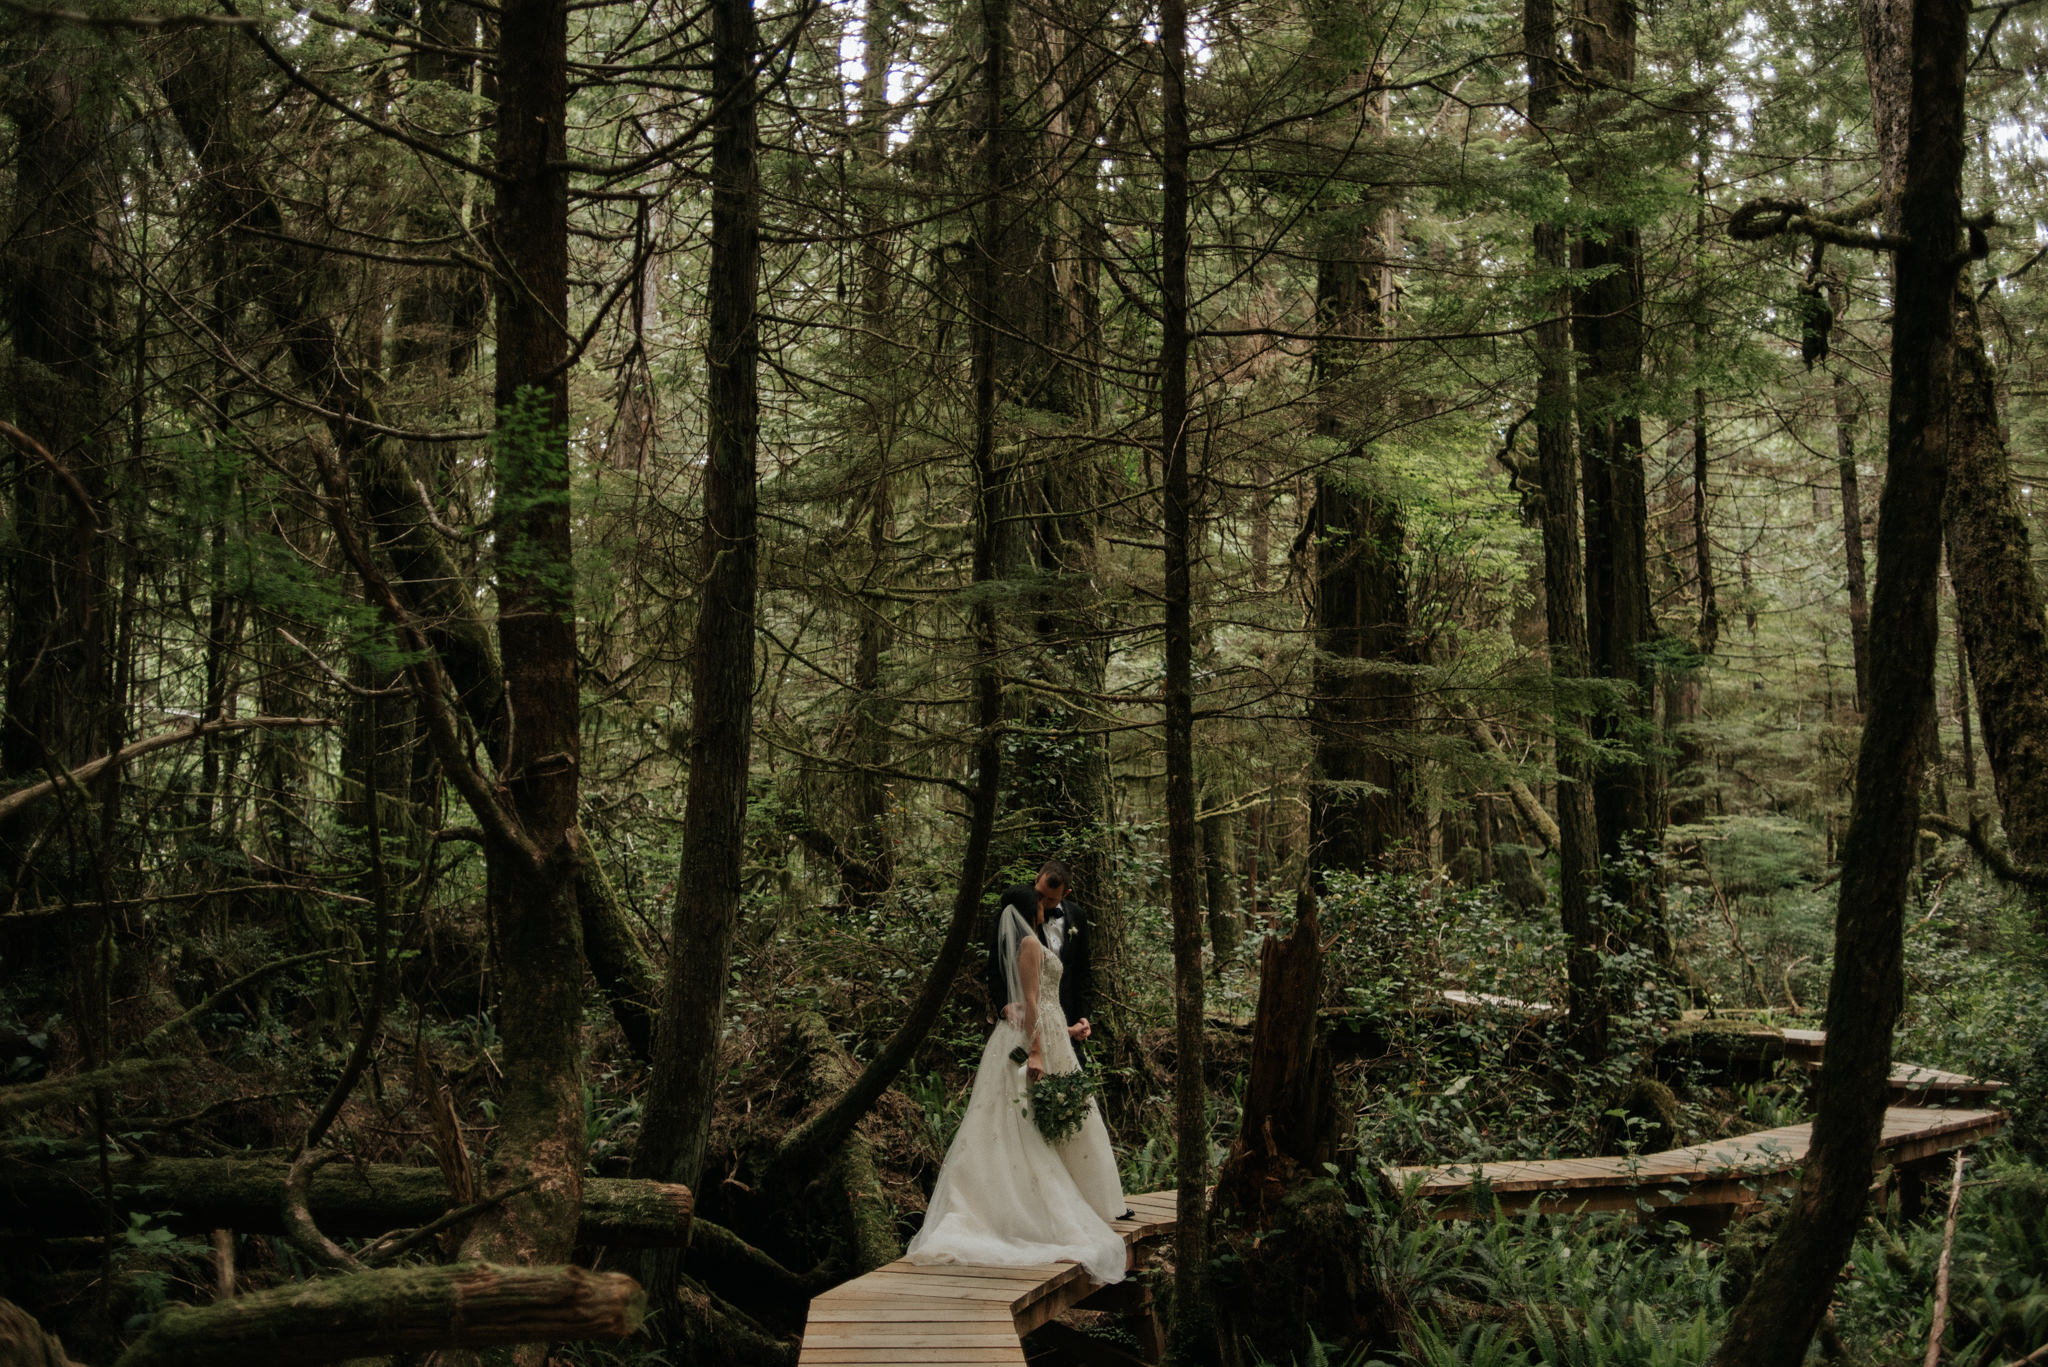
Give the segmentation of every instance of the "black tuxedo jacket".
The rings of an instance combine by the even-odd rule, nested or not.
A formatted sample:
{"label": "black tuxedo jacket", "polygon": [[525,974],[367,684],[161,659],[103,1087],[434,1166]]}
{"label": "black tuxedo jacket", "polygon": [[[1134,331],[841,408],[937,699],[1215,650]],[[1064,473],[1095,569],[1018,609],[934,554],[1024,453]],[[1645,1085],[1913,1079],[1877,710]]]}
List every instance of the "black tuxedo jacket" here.
{"label": "black tuxedo jacket", "polygon": [[[1083,907],[1069,894],[1056,911],[1047,911],[1048,924],[1056,918],[1065,918],[1065,938],[1059,955],[1063,969],[1060,990],[1061,1007],[1070,1025],[1093,1014],[1091,951],[1092,936]],[[996,926],[989,939],[987,955],[987,978],[990,1001],[999,1014],[1007,1000],[1007,984],[999,952],[1000,930],[1003,907],[1015,906],[1029,924],[1036,925],[1039,896],[1032,884],[1019,884],[1003,890],[997,903]]]}

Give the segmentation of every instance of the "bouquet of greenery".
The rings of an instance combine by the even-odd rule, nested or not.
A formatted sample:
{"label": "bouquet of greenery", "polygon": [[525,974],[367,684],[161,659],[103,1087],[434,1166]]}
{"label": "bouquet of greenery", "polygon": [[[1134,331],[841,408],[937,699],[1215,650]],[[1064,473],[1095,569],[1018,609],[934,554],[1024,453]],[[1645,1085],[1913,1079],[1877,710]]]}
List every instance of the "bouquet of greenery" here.
{"label": "bouquet of greenery", "polygon": [[[1070,1139],[1081,1127],[1100,1088],[1091,1069],[1084,1067],[1072,1073],[1048,1074],[1030,1084],[1024,1104],[1035,1125],[1048,1143],[1056,1145]],[[1027,1061],[1028,1053],[1020,1046],[1010,1052],[1012,1061],[1021,1064]]]}

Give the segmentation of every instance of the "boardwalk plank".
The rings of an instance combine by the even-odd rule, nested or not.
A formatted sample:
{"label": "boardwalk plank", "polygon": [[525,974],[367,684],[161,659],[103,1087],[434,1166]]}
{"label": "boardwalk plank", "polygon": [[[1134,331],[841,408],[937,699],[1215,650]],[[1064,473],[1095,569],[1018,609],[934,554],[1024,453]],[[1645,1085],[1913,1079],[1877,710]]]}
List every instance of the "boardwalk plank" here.
{"label": "boardwalk plank", "polygon": [[958,1323],[963,1324],[1008,1323],[1011,1312],[1003,1305],[986,1306],[968,1302],[886,1298],[876,1297],[823,1306],[814,1302],[808,1319],[811,1324],[852,1324],[890,1322]]}
{"label": "boardwalk plank", "polygon": [[[804,1367],[865,1367],[869,1364],[918,1364],[922,1367],[1009,1367],[1025,1363],[1020,1334],[1043,1325],[1100,1289],[1077,1263],[1060,1263],[1021,1268],[999,1268],[954,1264],[920,1265],[899,1261],[828,1290],[812,1301],[799,1361]],[[1133,1266],[1144,1259],[1144,1244],[1170,1234],[1176,1222],[1176,1195],[1170,1191],[1130,1196],[1133,1218],[1112,1223],[1131,1248]]]}
{"label": "boardwalk plank", "polygon": [[878,1345],[900,1349],[1011,1349],[1019,1338],[1008,1324],[995,1324],[977,1332],[937,1332],[928,1324],[902,1324],[889,1334],[824,1334],[805,1332],[802,1346],[811,1349],[869,1349]]}
{"label": "boardwalk plank", "polygon": [[980,1367],[984,1364],[1007,1363],[1022,1364],[1025,1360],[1021,1342],[1014,1337],[1005,1347],[977,1347],[935,1346],[907,1349],[896,1346],[879,1346],[872,1348],[805,1348],[799,1360],[805,1363],[832,1364],[946,1364],[950,1367]]}
{"label": "boardwalk plank", "polygon": [[[1625,1209],[1638,1194],[1673,1190],[1678,1204],[1725,1204],[1735,1199],[1741,1181],[1778,1179],[1802,1164],[1810,1142],[1811,1125],[1786,1126],[1654,1155],[1479,1164],[1469,1163],[1387,1170],[1387,1182],[1400,1189],[1413,1183],[1420,1199],[1446,1204],[1439,1214],[1459,1214],[1471,1208],[1473,1183],[1481,1178],[1505,1209],[1519,1209],[1540,1198],[1549,1208]],[[2003,1125],[2004,1113],[1992,1110],[1969,1111],[1899,1106],[1887,1110],[1879,1158],[1886,1163],[1911,1163],[1989,1136]]]}

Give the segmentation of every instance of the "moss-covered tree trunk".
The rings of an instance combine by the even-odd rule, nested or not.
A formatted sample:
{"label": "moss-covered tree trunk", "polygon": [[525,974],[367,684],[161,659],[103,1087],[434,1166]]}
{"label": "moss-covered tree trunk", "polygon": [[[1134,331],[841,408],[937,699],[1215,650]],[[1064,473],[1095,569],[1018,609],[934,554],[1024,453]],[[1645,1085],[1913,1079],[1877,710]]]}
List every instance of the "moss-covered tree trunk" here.
{"label": "moss-covered tree trunk", "polygon": [[[1577,1047],[1591,1059],[1606,1055],[1609,1008],[1600,978],[1600,955],[1605,945],[1604,923],[1593,897],[1598,856],[1590,761],[1580,737],[1579,692],[1588,661],[1579,511],[1579,470],[1571,433],[1570,295],[1563,278],[1569,263],[1564,231],[1556,224],[1534,225],[1533,257],[1540,279],[1536,305],[1541,319],[1533,332],[1536,370],[1534,414],[1540,486],[1546,622],[1555,730],[1556,795],[1561,922],[1566,938],[1569,1019]],[[1528,57],[1530,122],[1541,130],[1557,126],[1561,93],[1555,0],[1525,0],[1524,41]]]}
{"label": "moss-covered tree trunk", "polygon": [[[1366,871],[1426,856],[1411,760],[1400,748],[1415,722],[1414,680],[1400,668],[1417,662],[1408,587],[1406,523],[1401,505],[1373,460],[1366,428],[1376,404],[1365,337],[1386,330],[1394,296],[1386,213],[1366,192],[1333,189],[1327,190],[1316,253],[1315,423],[1318,435],[1337,445],[1341,455],[1317,471],[1309,532],[1315,555],[1314,627],[1316,654],[1309,717],[1313,748],[1313,780],[1310,792],[1310,867]],[[1373,81],[1367,24],[1332,14],[1319,24],[1318,49],[1332,86],[1364,87]],[[1370,96],[1348,105],[1334,118],[1376,125],[1385,115],[1384,99]],[[1339,132],[1338,139],[1382,137],[1383,128]]]}
{"label": "moss-covered tree trunk", "polygon": [[[1593,738],[1614,747],[1617,756],[1595,766],[1592,777],[1602,879],[1609,899],[1624,915],[1609,931],[1670,957],[1654,874],[1636,854],[1657,842],[1661,815],[1648,721],[1655,679],[1642,650],[1654,634],[1647,562],[1647,510],[1641,410],[1644,345],[1642,239],[1624,186],[1610,183],[1615,159],[1595,151],[1597,161],[1586,198],[1613,216],[1579,235],[1573,254],[1582,275],[1572,304],[1572,331],[1579,368],[1577,411],[1583,472],[1587,661],[1593,672],[1626,690],[1621,699],[1594,712]],[[1635,0],[1587,0],[1573,24],[1575,57],[1594,85],[1582,108],[1592,128],[1615,115],[1636,74],[1637,8]]]}
{"label": "moss-covered tree trunk", "polygon": [[533,1184],[482,1216],[462,1243],[465,1257],[524,1264],[565,1262],[573,1243],[582,1199],[585,1135],[581,1088],[583,959],[576,903],[580,730],[568,453],[568,258],[566,146],[567,14],[564,0],[508,0],[499,13],[497,157],[498,182],[491,243],[499,268],[496,300],[495,447],[498,644],[510,717],[497,779],[521,841],[489,822],[485,833],[504,1069],[501,1121],[492,1156],[512,1182]]}
{"label": "moss-covered tree trunk", "polygon": [[2024,864],[2048,864],[2048,628],[2041,587],[2033,568],[2028,524],[2014,489],[2010,461],[1998,411],[1994,372],[1982,338],[1977,304],[1965,274],[1956,295],[1956,364],[1953,435],[1944,519],[1949,570],[1982,725],[1983,744],[2002,812],[2007,844],[2015,859]]}

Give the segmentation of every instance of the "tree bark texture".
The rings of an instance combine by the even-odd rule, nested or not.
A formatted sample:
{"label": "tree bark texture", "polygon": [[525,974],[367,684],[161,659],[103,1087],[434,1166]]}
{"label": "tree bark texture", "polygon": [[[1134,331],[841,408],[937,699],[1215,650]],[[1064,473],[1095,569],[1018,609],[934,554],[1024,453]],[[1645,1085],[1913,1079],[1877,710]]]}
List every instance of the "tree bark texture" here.
{"label": "tree bark texture", "polygon": [[1903,919],[1916,839],[1933,692],[1943,502],[1951,453],[1955,290],[1962,242],[1960,197],[1964,144],[1963,101],[1970,15],[1965,0],[1863,0],[1859,11],[1879,128],[1900,139],[1879,147],[1886,167],[1885,227],[1904,242],[1893,252],[1894,300],[1886,483],[1880,503],[1877,580],[1871,618],[1871,686],[1849,828],[1844,842],[1834,965],[1827,1006],[1828,1050],[1819,1077],[1812,1143],[1787,1219],[1716,1352],[1716,1367],[1793,1367],[1802,1360],[1832,1298],[1836,1276],[1856,1234],[1887,1104],[1892,1030],[1903,1000]]}
{"label": "tree bark texture", "polygon": [[[1318,435],[1340,444],[1344,458],[1318,470],[1311,520],[1316,575],[1314,600],[1316,665],[1309,712],[1315,779],[1310,793],[1311,867],[1359,872],[1417,860],[1423,852],[1412,762],[1398,747],[1415,722],[1414,676],[1401,668],[1417,663],[1408,588],[1405,516],[1373,467],[1360,416],[1372,402],[1361,389],[1366,347],[1348,339],[1383,331],[1392,305],[1392,277],[1384,214],[1367,214],[1361,229],[1358,203],[1330,205],[1342,226],[1317,246],[1316,309],[1318,333],[1312,371],[1321,395],[1316,417]],[[1373,99],[1348,113],[1355,119],[1375,119],[1384,102]],[[1341,79],[1353,86],[1375,79],[1367,72],[1351,71]]]}
{"label": "tree bark texture", "polygon": [[[1579,513],[1578,466],[1571,433],[1570,292],[1562,282],[1569,260],[1563,229],[1553,224],[1537,224],[1533,244],[1536,269],[1552,281],[1536,302],[1545,319],[1535,327],[1537,460],[1542,492],[1541,513],[1547,634],[1553,690],[1557,784],[1556,794],[1561,920],[1567,944],[1568,1016],[1577,1048],[1589,1058],[1600,1059],[1607,1051],[1609,1008],[1601,981],[1600,956],[1606,932],[1592,892],[1597,878],[1598,841],[1589,758],[1577,734],[1588,658]],[[1524,0],[1524,41],[1529,57],[1529,120],[1541,130],[1556,126],[1561,93],[1555,0]]]}
{"label": "tree bark texture", "polygon": [[1949,480],[1943,514],[1949,571],[1982,726],[1984,748],[2001,808],[2008,850],[2021,864],[2048,864],[2048,629],[2040,583],[2033,569],[2028,523],[2014,490],[2008,452],[1997,408],[1995,379],[1981,333],[1976,301],[1965,274],[1956,295],[1956,370]]}
{"label": "tree bark texture", "polygon": [[1185,82],[1187,21],[1184,0],[1161,0],[1158,38],[1164,62],[1162,113],[1161,342],[1160,388],[1164,532],[1164,708],[1168,886],[1173,958],[1176,1050],[1175,1109],[1177,1212],[1173,1298],[1175,1336],[1187,1353],[1206,1340],[1209,1322],[1204,1273],[1208,1242],[1208,1134],[1204,1026],[1203,931],[1193,749],[1192,583],[1194,494],[1188,466],[1188,369],[1190,342],[1189,130]]}
{"label": "tree bark texture", "polygon": [[996,275],[991,298],[999,450],[1016,453],[1001,470],[1006,505],[995,538],[997,577],[1017,582],[1032,635],[1021,652],[1017,729],[1009,747],[1014,773],[1030,779],[1009,786],[1005,803],[1020,820],[1014,842],[1005,837],[1002,862],[1034,863],[1055,856],[1069,863],[1098,935],[1097,964],[1113,975],[1121,958],[1108,745],[1088,711],[1069,701],[1104,690],[1109,656],[1097,576],[1103,510],[1111,491],[1101,450],[1087,436],[1099,405],[1099,385],[1090,359],[1098,352],[1095,253],[1085,244],[1097,176],[1093,75],[1083,64],[1101,60],[1085,16],[1064,4],[1003,8],[987,18],[1004,26],[987,38],[1005,51],[1000,105],[985,112],[991,138],[986,192],[995,196],[986,233]]}
{"label": "tree bark texture", "polygon": [[[22,50],[0,97],[0,110],[14,126],[12,220],[0,249],[0,291],[12,353],[7,376],[13,419],[42,452],[12,442],[9,503],[13,524],[5,553],[7,624],[4,717],[0,717],[0,781],[76,767],[110,748],[111,618],[105,601],[108,443],[119,435],[107,416],[113,392],[104,318],[108,302],[95,256],[99,221],[113,200],[105,144],[111,134],[112,93],[96,88],[103,62],[94,37],[78,27],[47,25],[16,26]],[[42,858],[72,869],[55,873],[54,888],[83,889],[83,853],[59,839]],[[10,824],[0,825],[0,876],[20,877],[15,848],[28,840]]]}
{"label": "tree bark texture", "polygon": [[118,1360],[115,1367],[269,1367],[283,1361],[306,1365],[432,1349],[626,1338],[637,1330],[646,1313],[646,1299],[633,1279],[616,1272],[596,1273],[572,1266],[516,1267],[466,1262],[451,1265],[373,1270],[280,1287],[198,1307],[176,1306],[164,1310]]}
{"label": "tree bark texture", "polygon": [[[256,1234],[281,1232],[287,1162],[280,1154],[231,1158],[151,1158],[116,1161],[111,1168],[116,1214],[166,1211],[162,1218],[171,1228],[203,1231],[222,1226]],[[313,1219],[329,1237],[372,1237],[439,1219],[455,1205],[441,1170],[381,1164],[323,1166],[310,1180],[309,1203]],[[574,1231],[576,1244],[622,1247],[668,1247],[686,1243],[693,1210],[690,1190],[678,1185],[633,1180],[593,1178],[587,1182],[582,1212]],[[51,1234],[96,1231],[102,1221],[98,1166],[91,1160],[69,1159],[51,1164],[10,1164],[0,1172],[0,1217],[9,1227],[38,1229]],[[490,1185],[500,1191],[513,1184],[502,1173],[494,1173]]]}
{"label": "tree bark texture", "polygon": [[701,1169],[722,1073],[720,1046],[733,940],[738,918],[751,735],[758,567],[757,502],[759,202],[755,73],[756,31],[752,0],[715,0],[711,7],[713,104],[711,258],[707,307],[708,432],[700,598],[692,662],[692,712],[683,842],[666,987],[647,1115],[634,1165],[636,1174],[693,1183]]}
{"label": "tree bark texture", "polygon": [[584,968],[575,884],[583,855],[577,822],[580,767],[579,691],[569,486],[567,177],[566,173],[567,13],[564,0],[510,0],[499,12],[497,166],[500,175],[489,242],[497,263],[495,368],[498,646],[509,718],[496,778],[523,843],[486,822],[485,847],[498,981],[497,1015],[504,1048],[502,1118],[494,1155],[511,1182],[533,1185],[483,1215],[462,1242],[465,1257],[528,1264],[564,1262],[573,1245],[583,1186],[585,1127],[581,1089],[581,1010]]}
{"label": "tree bark texture", "polygon": [[1238,1136],[1219,1175],[1216,1206],[1257,1227],[1265,1222],[1294,1174],[1320,1175],[1320,1164],[1335,1157],[1337,1112],[1330,1056],[1317,1037],[1323,978],[1323,952],[1314,894],[1305,890],[1299,898],[1296,926],[1286,937],[1268,935],[1260,946],[1260,984]]}
{"label": "tree bark texture", "polygon": [[[1577,403],[1583,471],[1587,640],[1591,671],[1626,692],[1598,708],[1590,721],[1594,739],[1634,754],[1599,763],[1592,774],[1602,878],[1610,900],[1626,917],[1609,932],[1669,956],[1653,874],[1628,854],[1655,845],[1655,765],[1646,754],[1654,679],[1641,650],[1653,635],[1647,564],[1647,506],[1640,407],[1644,345],[1642,235],[1633,224],[1619,219],[1584,231],[1576,245],[1577,266],[1592,278],[1577,287],[1571,326],[1580,369]],[[1636,78],[1636,0],[1588,0],[1574,29],[1577,63],[1607,92],[1624,92]]]}

